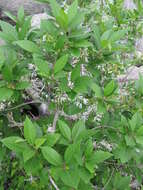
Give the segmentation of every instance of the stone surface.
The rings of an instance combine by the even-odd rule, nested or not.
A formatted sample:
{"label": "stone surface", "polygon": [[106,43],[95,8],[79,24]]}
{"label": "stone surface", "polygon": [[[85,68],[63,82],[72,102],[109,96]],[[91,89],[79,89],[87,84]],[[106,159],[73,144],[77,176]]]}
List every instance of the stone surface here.
{"label": "stone surface", "polygon": [[124,2],[123,7],[128,10],[132,10],[137,9],[137,7],[133,0],[124,0]]}
{"label": "stone surface", "polygon": [[3,13],[3,11],[8,11],[14,14],[15,15],[16,15],[18,10],[20,6],[23,6],[25,10],[26,13],[32,15],[37,13],[41,13],[44,12],[45,9],[49,7],[48,6],[47,4],[37,2],[33,0],[0,0],[0,9]]}
{"label": "stone surface", "polygon": [[53,17],[52,17],[46,13],[38,13],[40,14],[36,14],[32,16],[31,25],[32,28],[40,28],[41,19],[42,20],[53,19]]}

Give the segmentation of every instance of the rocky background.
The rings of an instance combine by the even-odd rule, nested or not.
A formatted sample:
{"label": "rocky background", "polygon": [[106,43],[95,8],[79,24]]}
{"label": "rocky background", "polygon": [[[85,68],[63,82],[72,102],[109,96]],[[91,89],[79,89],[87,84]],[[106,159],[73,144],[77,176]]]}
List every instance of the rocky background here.
{"label": "rocky background", "polygon": [[40,3],[33,0],[0,0],[0,10],[2,14],[4,11],[8,11],[15,15],[16,15],[18,10],[20,6],[23,6],[25,10],[26,13],[32,15],[37,13],[41,13],[45,11],[48,7],[46,4]]}

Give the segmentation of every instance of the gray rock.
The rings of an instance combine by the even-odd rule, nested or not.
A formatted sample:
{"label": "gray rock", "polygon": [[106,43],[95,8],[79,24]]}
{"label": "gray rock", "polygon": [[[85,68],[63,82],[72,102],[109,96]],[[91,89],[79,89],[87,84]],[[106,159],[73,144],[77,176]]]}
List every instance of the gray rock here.
{"label": "gray rock", "polygon": [[132,10],[137,9],[137,7],[133,0],[124,0],[124,2],[123,7],[128,10]]}
{"label": "gray rock", "polygon": [[49,7],[48,6],[47,4],[37,2],[33,0],[0,0],[0,9],[3,13],[3,11],[8,11],[15,15],[16,15],[18,10],[21,7],[19,6],[23,6],[25,10],[26,13],[31,15],[44,12],[45,9]]}
{"label": "gray rock", "polygon": [[46,13],[38,13],[40,14],[35,14],[32,16],[31,25],[32,28],[40,28],[40,24],[42,20],[55,19]]}

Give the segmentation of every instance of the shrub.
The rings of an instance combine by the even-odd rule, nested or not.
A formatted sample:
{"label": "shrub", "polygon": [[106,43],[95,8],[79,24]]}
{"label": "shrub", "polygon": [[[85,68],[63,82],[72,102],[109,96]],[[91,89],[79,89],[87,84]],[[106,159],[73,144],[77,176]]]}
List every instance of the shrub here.
{"label": "shrub", "polygon": [[[71,5],[67,4],[61,7],[55,0],[40,0],[38,1],[49,3],[51,8],[51,15],[50,19],[41,21],[40,29],[35,29],[31,28],[31,17],[25,17],[23,8],[20,8],[16,17],[7,12],[7,14],[14,22],[15,26],[0,20],[1,31],[0,36],[5,42],[0,48],[0,123],[0,138],[1,142],[0,147],[0,185],[1,189],[33,189],[80,190],[100,189],[109,190],[117,189],[115,190],[132,189],[134,180],[141,189],[142,177],[143,120],[142,91],[143,93],[142,75],[136,83],[129,82],[122,85],[117,79],[117,75],[123,72],[125,68],[132,64],[137,64],[141,62],[141,57],[134,56],[130,57],[131,54],[135,55],[134,48],[134,37],[142,35],[142,23],[140,22],[142,5],[139,1],[137,10],[127,10],[121,9],[122,5],[122,1],[104,4],[97,4],[91,1],[80,1],[81,8],[79,8],[77,0],[72,1]],[[137,30],[135,24],[139,24]]]}

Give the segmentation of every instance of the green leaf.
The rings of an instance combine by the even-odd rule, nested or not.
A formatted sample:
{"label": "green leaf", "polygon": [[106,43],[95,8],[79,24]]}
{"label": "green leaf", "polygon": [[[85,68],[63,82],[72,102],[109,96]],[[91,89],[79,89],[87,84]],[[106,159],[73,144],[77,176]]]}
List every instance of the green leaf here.
{"label": "green leaf", "polygon": [[134,140],[132,136],[127,135],[126,134],[125,139],[127,146],[135,147],[134,146],[136,145]]}
{"label": "green leaf", "polygon": [[87,76],[82,76],[78,77],[75,81],[75,82],[73,90],[77,93],[88,93],[91,83],[91,81],[89,77]]}
{"label": "green leaf", "polygon": [[136,136],[135,137],[136,143],[143,145],[143,126],[141,126],[136,132]]}
{"label": "green leaf", "polygon": [[74,41],[74,40],[77,41],[75,40],[79,41],[83,40],[90,36],[90,34],[87,30],[86,28],[78,28],[75,30],[71,31],[69,35],[68,34],[68,38]]}
{"label": "green leaf", "polygon": [[96,151],[93,155],[93,156],[90,157],[89,160],[94,163],[97,164],[104,162],[105,160],[110,158],[112,155],[111,153],[105,151],[99,150],[100,151]]}
{"label": "green leaf", "polygon": [[83,181],[81,179],[80,182],[78,189],[79,188],[78,190],[93,190],[92,184],[91,183],[87,184]]}
{"label": "green leaf", "polygon": [[133,153],[131,148],[128,148],[124,146],[126,145],[121,145],[121,146],[117,148],[114,152],[114,154],[115,158],[119,158],[121,161],[121,163],[125,163],[129,161],[132,157]]}
{"label": "green leaf", "polygon": [[73,168],[75,169],[71,169],[67,171],[64,171],[62,172],[60,177],[64,184],[70,187],[77,189],[78,185],[80,181],[79,171],[78,168]]}
{"label": "green leaf", "polygon": [[82,167],[80,168],[79,169],[79,174],[81,179],[87,184],[89,183],[92,176],[87,169],[86,169]]}
{"label": "green leaf", "polygon": [[77,13],[78,9],[78,0],[75,0],[71,5],[68,10],[68,21],[69,25],[71,22],[75,17]]}
{"label": "green leaf", "polygon": [[7,35],[9,35],[9,39],[11,42],[14,41],[18,40],[18,35],[16,30],[14,26],[10,25],[10,24],[3,21],[0,21],[0,25],[4,34]]}
{"label": "green leaf", "polygon": [[69,164],[74,164],[75,162],[79,164],[80,165],[84,164],[83,163],[82,154],[81,146],[81,142],[79,141],[77,142],[73,143],[75,144],[70,144],[67,148],[64,154],[64,158],[66,163]]}
{"label": "green leaf", "polygon": [[94,36],[93,36],[95,40],[95,44],[97,49],[99,50],[101,47],[101,43],[100,36],[99,27],[97,26],[95,26],[93,32],[94,32]]}
{"label": "green leaf", "polygon": [[18,11],[17,17],[20,24],[22,24],[24,20],[24,10],[23,6],[21,6]]}
{"label": "green leaf", "polygon": [[143,126],[140,126],[136,133],[138,136],[143,136]]}
{"label": "green leaf", "polygon": [[55,145],[59,139],[60,138],[60,134],[56,133],[50,133],[48,134],[47,135],[47,142],[46,140],[47,145],[51,147]]}
{"label": "green leaf", "polygon": [[23,150],[24,145],[20,143],[25,141],[24,140],[24,139],[21,138],[16,136],[10,136],[12,137],[7,137],[1,140],[2,143],[8,148],[13,151],[18,152],[22,152]]}
{"label": "green leaf", "polygon": [[64,122],[60,120],[59,119],[58,123],[61,134],[68,140],[70,141],[71,139],[71,131],[67,124]]}
{"label": "green leaf", "polygon": [[22,90],[26,89],[30,87],[30,83],[27,81],[22,81],[18,83],[15,88],[17,89],[15,90]]}
{"label": "green leaf", "polygon": [[84,20],[85,13],[84,12],[80,12],[80,10],[76,15],[74,19],[73,18],[69,25],[69,27],[72,31],[73,30],[78,27],[80,26],[80,25]]}
{"label": "green leaf", "polygon": [[17,21],[17,20],[16,16],[11,14],[10,12],[6,11],[5,10],[4,14],[16,23]]}
{"label": "green leaf", "polygon": [[60,14],[58,18],[56,18],[57,21],[62,28],[66,31],[67,31],[68,27],[68,17],[66,13],[65,13],[63,9],[61,9],[60,12]]}
{"label": "green leaf", "polygon": [[49,63],[45,60],[42,59],[35,56],[34,57],[34,62],[36,65],[38,70],[38,74],[44,77],[48,77],[50,72],[50,68]]}
{"label": "green leaf", "polygon": [[75,141],[79,140],[79,138],[83,131],[84,132],[86,130],[85,126],[85,122],[82,120],[80,120],[76,123],[75,124],[72,130],[72,137],[73,141]]}
{"label": "green leaf", "polygon": [[68,55],[65,55],[61,57],[56,61],[54,68],[54,72],[55,74],[62,70],[66,64],[68,60]]}
{"label": "green leaf", "polygon": [[119,40],[125,36],[127,32],[127,30],[118,30],[120,31],[116,31],[111,35],[110,40],[112,42],[118,41]]}
{"label": "green leaf", "polygon": [[105,96],[109,96],[112,95],[112,94],[114,91],[116,87],[114,80],[112,80],[105,86],[104,90],[104,94]]}
{"label": "green leaf", "polygon": [[53,15],[55,18],[59,18],[60,17],[60,13],[61,9],[59,5],[56,1],[57,0],[49,0],[52,11]]}
{"label": "green leaf", "polygon": [[90,86],[93,91],[95,92],[95,96],[99,98],[102,98],[103,97],[103,93],[101,87],[100,87],[95,83],[91,83],[91,86]]}
{"label": "green leaf", "polygon": [[33,157],[26,162],[24,164],[24,166],[23,164],[24,169],[28,175],[31,175],[32,173],[33,176],[41,173],[39,172],[41,171],[43,167],[41,163],[41,160],[38,154],[37,155]]}
{"label": "green leaf", "polygon": [[94,149],[93,142],[91,138],[87,141],[85,149],[85,157],[89,158],[92,154]]}
{"label": "green leaf", "polygon": [[0,32],[0,39],[4,40],[6,42],[13,42],[13,37],[10,37],[12,36],[3,32]]}
{"label": "green leaf", "polygon": [[19,35],[19,39],[22,40],[23,40],[27,37],[29,29],[30,29],[31,25],[31,17],[27,17],[24,21],[23,25],[22,23],[21,29],[18,34]]}
{"label": "green leaf", "polygon": [[41,148],[42,152],[43,155],[46,160],[51,164],[55,166],[61,166],[63,163],[61,155],[58,153],[52,148],[48,146],[43,147]]}
{"label": "green leaf", "polygon": [[72,159],[73,158],[75,153],[75,149],[74,144],[72,144],[68,146],[65,152],[64,157],[66,163],[70,163]]}
{"label": "green leaf", "polygon": [[39,48],[34,42],[27,40],[20,40],[13,43],[16,44],[22,48],[23,49],[29,52],[34,53],[38,53],[39,52]]}
{"label": "green leaf", "polygon": [[13,90],[12,90],[8,88],[0,88],[0,101],[2,101],[9,100],[13,94]]}
{"label": "green leaf", "polygon": [[30,147],[28,145],[25,149],[21,150],[23,152],[23,156],[24,162],[26,162],[30,159],[35,155],[35,151]]}
{"label": "green leaf", "polygon": [[42,138],[38,138],[35,140],[35,144],[36,148],[38,148],[45,143],[46,139],[45,137],[40,137]]}
{"label": "green leaf", "polygon": [[92,47],[92,43],[86,40],[81,40],[79,41],[74,43],[74,47],[79,48],[83,48]]}
{"label": "green leaf", "polygon": [[132,131],[134,131],[138,126],[139,128],[141,124],[142,126],[143,120],[141,114],[138,112],[136,112],[132,117],[130,121],[129,119],[129,123],[131,127]]}
{"label": "green leaf", "polygon": [[101,41],[108,41],[113,33],[113,30],[111,29],[109,30],[108,30],[103,33],[101,37]]}
{"label": "green leaf", "polygon": [[80,77],[80,71],[81,69],[80,64],[76,64],[78,65],[72,70],[71,76],[71,80],[74,81],[78,78]]}
{"label": "green leaf", "polygon": [[36,129],[32,122],[31,121],[27,116],[24,122],[24,136],[28,142],[30,144],[34,144],[36,137]]}
{"label": "green leaf", "polygon": [[114,188],[121,190],[126,189],[130,189],[129,185],[130,185],[131,180],[130,176],[121,176],[120,173],[116,173],[115,178],[114,176],[113,182]]}
{"label": "green leaf", "polygon": [[47,33],[51,35],[52,36],[56,37],[58,33],[58,29],[54,23],[49,20],[41,20],[40,29],[42,34],[47,34]]}

